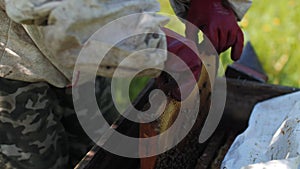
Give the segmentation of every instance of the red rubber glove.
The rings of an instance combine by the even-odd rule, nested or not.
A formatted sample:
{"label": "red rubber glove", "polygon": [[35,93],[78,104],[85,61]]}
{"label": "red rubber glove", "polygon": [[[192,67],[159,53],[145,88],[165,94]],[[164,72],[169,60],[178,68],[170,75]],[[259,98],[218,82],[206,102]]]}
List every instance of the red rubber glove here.
{"label": "red rubber glove", "polygon": [[[207,37],[212,43],[218,53],[224,52],[226,50],[230,47],[232,47],[231,58],[235,61],[239,59],[242,52],[243,46],[243,34],[239,26],[238,26],[236,17],[234,13],[231,8],[222,4],[222,0],[191,0],[190,8],[188,12],[187,21],[191,22],[186,24],[186,37],[193,40],[198,44],[198,31],[197,26]],[[190,24],[190,23],[196,25],[194,26]]]}
{"label": "red rubber glove", "polygon": [[[199,80],[200,72],[201,74],[202,63],[198,56],[198,50],[196,44],[192,41],[166,28],[162,28],[166,35],[168,52],[169,52],[167,61],[165,63],[165,70],[173,72],[179,77],[178,84],[177,86],[176,83],[171,77],[171,76],[164,72],[162,72],[160,76],[156,79],[156,83],[159,88],[168,94],[168,95],[177,100],[182,100],[181,98],[185,99],[191,93],[194,88],[196,84],[194,82]],[[183,66],[182,64],[178,64],[177,60],[174,59],[176,56],[182,60],[187,66]],[[183,93],[180,92],[179,86],[182,86]],[[191,70],[193,76],[186,72]],[[182,93],[182,98],[181,96]]]}

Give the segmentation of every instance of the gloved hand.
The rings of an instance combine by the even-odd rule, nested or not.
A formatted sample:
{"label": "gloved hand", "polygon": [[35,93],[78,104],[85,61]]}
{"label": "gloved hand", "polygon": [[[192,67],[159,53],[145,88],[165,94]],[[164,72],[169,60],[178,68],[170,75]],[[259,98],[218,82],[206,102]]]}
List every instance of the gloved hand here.
{"label": "gloved hand", "polygon": [[[187,19],[188,23],[186,23],[186,37],[193,40],[198,44],[198,31],[197,26],[207,37],[212,43],[216,50],[219,54],[224,51],[231,47],[232,47],[231,58],[235,61],[239,59],[242,52],[243,46],[243,34],[239,26],[238,26],[236,17],[234,13],[230,7],[224,5],[221,0],[191,0],[190,8],[188,12]],[[193,27],[190,23],[195,24]]]}
{"label": "gloved hand", "polygon": [[[159,88],[168,94],[173,98],[180,101],[182,97],[184,100],[191,93],[194,88],[196,84],[194,82],[199,80],[200,72],[201,74],[202,63],[198,55],[198,50],[196,44],[192,41],[166,28],[162,28],[166,35],[167,43],[167,49],[169,53],[167,61],[165,63],[165,70],[174,72],[179,78],[178,82],[177,80],[178,85],[176,85],[176,81],[172,80],[171,76],[164,72],[162,72],[160,76],[156,79],[156,83]],[[187,66],[183,66],[182,64],[179,64],[175,57],[179,57]],[[181,86],[184,92],[180,92],[179,86]],[[188,71],[192,71],[192,75],[187,73]]]}

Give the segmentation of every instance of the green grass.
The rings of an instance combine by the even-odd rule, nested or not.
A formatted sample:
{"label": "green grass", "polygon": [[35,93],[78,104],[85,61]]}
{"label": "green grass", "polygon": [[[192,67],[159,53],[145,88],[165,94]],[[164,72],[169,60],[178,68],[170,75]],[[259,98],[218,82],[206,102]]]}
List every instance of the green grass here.
{"label": "green grass", "polygon": [[[253,4],[252,6],[244,18],[240,23],[240,25],[244,32],[245,38],[245,42],[250,39],[269,78],[268,83],[274,84],[278,84],[287,86],[300,87],[300,46],[298,43],[300,40],[300,34],[299,30],[300,26],[300,0],[279,0],[275,1],[271,0],[253,0]],[[132,83],[130,93],[131,98],[134,98],[141,90],[148,80],[147,78],[136,78]],[[174,21],[165,26],[183,35],[184,29],[184,25],[179,21]],[[175,15],[170,5],[168,0],[158,0],[161,5],[161,13],[165,13]],[[221,62],[224,67],[232,63],[230,57],[230,50],[229,50],[221,54]],[[220,74],[224,73],[221,69]]]}
{"label": "green grass", "polygon": [[300,24],[299,12],[300,6],[300,1],[296,0],[276,1],[267,0],[261,1],[254,0],[253,5],[249,11],[241,25],[243,26],[249,40],[251,40],[266,71],[270,78],[269,82],[271,83],[299,87],[300,85],[300,80],[299,76],[300,70],[299,62],[300,58],[300,48],[298,44],[300,40],[300,34],[299,30]]}
{"label": "green grass", "polygon": [[[268,0],[261,1],[257,0],[253,0],[253,4],[252,6],[244,18],[240,23],[245,35],[245,41],[250,40],[254,47],[265,70],[269,77],[269,83],[289,86],[300,87],[300,77],[299,79],[300,67],[299,63],[300,57],[300,47],[297,42],[300,41],[300,34],[299,30],[300,26],[300,0],[294,0],[278,1]],[[172,14],[174,14],[168,0],[158,0],[161,4],[161,12]],[[176,24],[172,23],[167,25],[167,27],[173,29],[173,30],[182,34],[184,29],[183,25],[176,22]],[[229,50],[221,55],[221,60],[224,66],[232,62],[229,58]]]}

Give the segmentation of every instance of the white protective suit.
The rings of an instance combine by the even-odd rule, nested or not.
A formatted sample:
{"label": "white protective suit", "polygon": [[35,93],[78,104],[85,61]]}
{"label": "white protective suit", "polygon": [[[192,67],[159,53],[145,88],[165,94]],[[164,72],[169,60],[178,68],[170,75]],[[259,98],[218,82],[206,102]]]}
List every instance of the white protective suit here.
{"label": "white protective suit", "polygon": [[[53,0],[0,0],[0,69],[0,77],[16,80],[31,82],[35,82],[42,81],[47,82],[57,87],[64,87],[71,83],[74,66],[80,50],[86,41],[93,33],[106,24],[120,17],[134,13],[145,12],[159,12],[159,3],[155,0]],[[165,17],[155,14],[149,14],[145,19],[138,18],[136,22],[133,22],[123,29],[140,29],[162,34],[157,37],[146,36],[147,34],[129,39],[115,47],[109,56],[105,57],[103,64],[109,67],[117,66],[122,57],[126,57],[130,52],[147,48],[157,48],[166,49],[165,37],[159,27],[164,25],[169,20]],[[251,4],[251,0],[228,0],[240,20]],[[188,10],[189,0],[170,0],[176,14],[183,18]],[[136,65],[143,66],[143,65],[156,64],[162,65],[166,59],[166,54],[151,54],[139,57],[147,57],[155,55],[155,61],[148,60],[150,61],[129,64],[129,68],[134,68]],[[113,71],[101,67],[96,74],[104,76],[111,76]],[[145,72],[149,75],[156,75],[158,72]]]}

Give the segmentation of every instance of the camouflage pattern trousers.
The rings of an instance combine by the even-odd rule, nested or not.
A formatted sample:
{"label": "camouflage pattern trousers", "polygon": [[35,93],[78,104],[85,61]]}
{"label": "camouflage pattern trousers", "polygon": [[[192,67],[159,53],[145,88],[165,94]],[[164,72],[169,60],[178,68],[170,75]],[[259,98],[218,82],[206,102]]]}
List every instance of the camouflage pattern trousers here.
{"label": "camouflage pattern trousers", "polygon": [[[58,89],[46,83],[30,83],[0,78],[0,169],[64,169],[73,168],[81,159],[93,144],[85,133],[80,125],[74,110],[72,98],[72,89]],[[101,112],[105,112],[104,116],[110,124],[119,116],[111,100],[110,89],[110,79],[102,78],[97,78],[96,83],[96,96]],[[97,84],[101,84],[102,87],[97,88]],[[92,119],[92,117],[83,117]]]}

